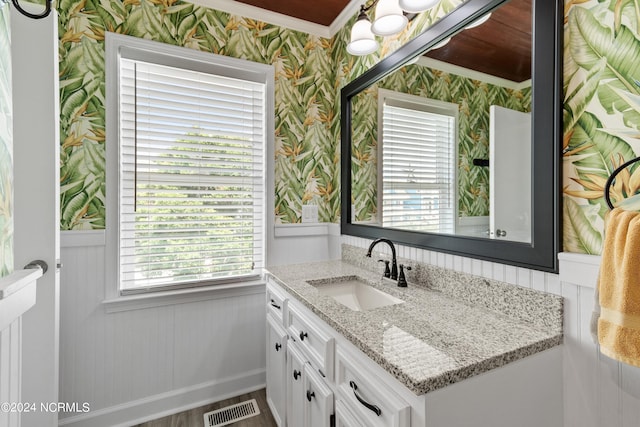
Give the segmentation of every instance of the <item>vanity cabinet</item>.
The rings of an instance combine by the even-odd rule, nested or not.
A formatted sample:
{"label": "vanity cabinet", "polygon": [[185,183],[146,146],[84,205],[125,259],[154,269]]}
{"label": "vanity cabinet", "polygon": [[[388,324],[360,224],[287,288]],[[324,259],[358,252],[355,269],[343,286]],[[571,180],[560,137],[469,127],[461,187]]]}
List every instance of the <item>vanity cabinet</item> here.
{"label": "vanity cabinet", "polygon": [[289,300],[277,287],[269,286],[267,292],[267,401],[276,422],[281,427],[331,427],[334,411],[334,391],[326,382],[326,372],[333,373],[334,339],[316,326],[311,318],[300,313],[299,308],[289,306]]}
{"label": "vanity cabinet", "polygon": [[[418,395],[410,389],[412,383],[406,384],[359,348],[358,335],[350,336],[348,326],[342,334],[314,311],[328,308],[307,305],[270,276],[267,285],[267,399],[279,427],[424,427],[481,426],[504,427],[558,427],[562,425],[562,350],[556,346],[464,380],[448,381],[441,365],[450,362],[444,353],[437,353],[429,344],[406,332],[411,324],[394,323],[392,328],[384,325],[386,320],[372,320],[368,316],[362,321],[380,321],[388,333],[378,354],[388,360],[402,361],[420,375],[439,375],[446,382],[439,388]],[[424,354],[433,357],[433,364],[425,363]],[[408,323],[412,316],[404,316]]]}
{"label": "vanity cabinet", "polygon": [[279,427],[330,427],[335,425],[373,427],[381,426],[398,427],[410,427],[410,406],[389,391],[389,385],[374,379],[381,372],[368,372],[358,367],[362,361],[353,358],[353,353],[336,347],[336,333],[299,303],[285,296],[284,292],[274,282],[267,286],[267,401]]}

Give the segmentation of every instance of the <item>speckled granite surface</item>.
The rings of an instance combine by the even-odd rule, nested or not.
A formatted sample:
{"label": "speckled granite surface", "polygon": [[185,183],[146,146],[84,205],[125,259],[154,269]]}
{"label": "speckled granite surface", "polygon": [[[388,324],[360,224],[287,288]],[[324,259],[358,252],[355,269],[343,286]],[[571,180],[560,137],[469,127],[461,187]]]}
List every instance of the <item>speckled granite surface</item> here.
{"label": "speckled granite surface", "polygon": [[[414,268],[407,276],[409,287],[401,288],[381,279],[375,255],[372,259],[364,258],[365,250],[344,245],[343,260],[302,264],[269,268],[269,275],[287,291],[416,394],[421,395],[558,345],[562,342],[562,328],[563,306],[561,297],[453,271],[400,259]],[[317,280],[337,278],[357,275],[372,286],[404,301],[403,303],[364,311],[353,311],[330,297],[319,294]]]}

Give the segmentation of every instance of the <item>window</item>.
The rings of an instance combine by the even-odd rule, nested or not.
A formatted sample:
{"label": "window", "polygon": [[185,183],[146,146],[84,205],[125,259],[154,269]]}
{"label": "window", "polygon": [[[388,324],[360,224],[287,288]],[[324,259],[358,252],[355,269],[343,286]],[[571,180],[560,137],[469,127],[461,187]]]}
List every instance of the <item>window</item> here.
{"label": "window", "polygon": [[265,151],[269,132],[268,107],[273,76],[271,67],[142,40],[110,34],[107,50],[111,59],[106,69],[116,77],[107,93],[114,97],[106,99],[111,121],[115,126],[117,152],[108,164],[109,174],[117,168],[117,178],[109,180],[108,194],[116,186],[117,221],[108,223],[117,229],[116,265],[120,294],[201,285],[255,278],[264,266],[265,180]]}
{"label": "window", "polygon": [[379,109],[381,128],[378,133],[382,136],[379,185],[382,200],[381,219],[384,227],[433,232],[454,233],[456,209],[455,167],[457,131],[457,105],[411,95],[380,89],[379,94]]}

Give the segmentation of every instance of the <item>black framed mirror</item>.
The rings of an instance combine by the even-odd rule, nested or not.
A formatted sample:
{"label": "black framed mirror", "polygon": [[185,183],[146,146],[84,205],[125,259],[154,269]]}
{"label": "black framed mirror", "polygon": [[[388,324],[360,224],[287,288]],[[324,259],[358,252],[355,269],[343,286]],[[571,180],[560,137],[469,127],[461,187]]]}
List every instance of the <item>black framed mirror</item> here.
{"label": "black framed mirror", "polygon": [[[369,209],[378,220],[359,217],[363,209],[353,201],[360,200],[377,200],[383,198],[382,166],[375,178],[379,194],[360,195],[358,171],[354,158],[361,155],[353,145],[362,122],[357,116],[358,97],[376,88],[376,102],[381,101],[378,115],[382,124],[382,94],[389,95],[389,90],[377,92],[377,86],[386,89],[385,81],[395,79],[393,72],[403,72],[418,59],[422,62],[428,52],[434,52],[451,37],[456,37],[491,12],[496,16],[498,9],[518,0],[469,0],[344,87],[341,93],[341,179],[342,190],[341,225],[342,234],[371,238],[385,237],[400,244],[546,271],[557,272],[557,255],[560,243],[560,168],[562,44],[562,4],[556,0],[534,0],[530,2],[531,18],[531,65],[527,66],[531,77],[527,95],[530,106],[523,106],[523,111],[530,113],[530,144],[525,151],[530,151],[530,172],[527,176],[526,187],[531,187],[519,205],[527,205],[526,220],[526,236],[519,238],[513,232],[505,239],[503,230],[493,231],[493,213],[486,237],[471,233],[455,233],[443,228],[437,232],[425,227],[407,226],[382,219],[382,205]],[[399,191],[395,188],[396,204],[412,207],[412,199],[420,198],[420,206],[444,205],[443,199],[435,199],[422,193],[419,197],[405,186]],[[457,222],[464,215],[458,212],[459,200],[454,196],[448,222]],[[449,106],[436,103],[430,107],[420,108],[428,112],[445,111]],[[382,146],[384,134],[380,126],[380,132],[372,132],[375,145]],[[412,213],[413,219],[427,217],[429,212],[417,210]],[[511,162],[495,157],[495,165],[488,164],[488,168]],[[453,195],[458,192],[459,177],[454,173],[454,186]],[[478,159],[477,166],[487,168],[486,159]],[[393,100],[389,105],[402,107],[404,101]],[[457,168],[460,162],[456,148],[454,158]],[[457,106],[453,104],[455,108],[474,108],[474,105]],[[413,173],[419,173],[415,164],[410,168]],[[440,222],[446,216],[440,212]],[[500,169],[493,167],[491,174]],[[457,129],[454,138],[457,145]],[[389,200],[393,198],[384,192]],[[381,165],[383,157],[379,153]]]}

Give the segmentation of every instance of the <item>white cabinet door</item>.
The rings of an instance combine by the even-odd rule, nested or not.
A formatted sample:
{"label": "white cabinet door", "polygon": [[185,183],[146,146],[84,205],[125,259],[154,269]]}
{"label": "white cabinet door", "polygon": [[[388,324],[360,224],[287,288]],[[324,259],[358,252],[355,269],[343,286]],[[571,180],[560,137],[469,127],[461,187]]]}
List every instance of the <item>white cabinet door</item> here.
{"label": "white cabinet door", "polygon": [[305,408],[304,415],[305,421],[303,425],[306,427],[330,427],[333,413],[333,393],[330,388],[326,385],[324,379],[314,370],[310,364],[305,364],[304,379],[303,377],[304,389]]}
{"label": "white cabinet door", "polygon": [[286,365],[286,359],[287,335],[283,327],[273,320],[271,316],[267,316],[267,355],[266,353],[267,370],[266,374],[267,380],[267,402],[274,418],[279,427],[284,427],[286,424],[286,381],[285,377]]}
{"label": "white cabinet door", "polygon": [[299,350],[297,349],[295,344],[290,342],[287,348],[287,370],[286,374],[287,390],[287,422],[290,427],[303,426],[304,421],[305,395],[304,381],[303,378],[305,374],[304,371],[305,361]]}

